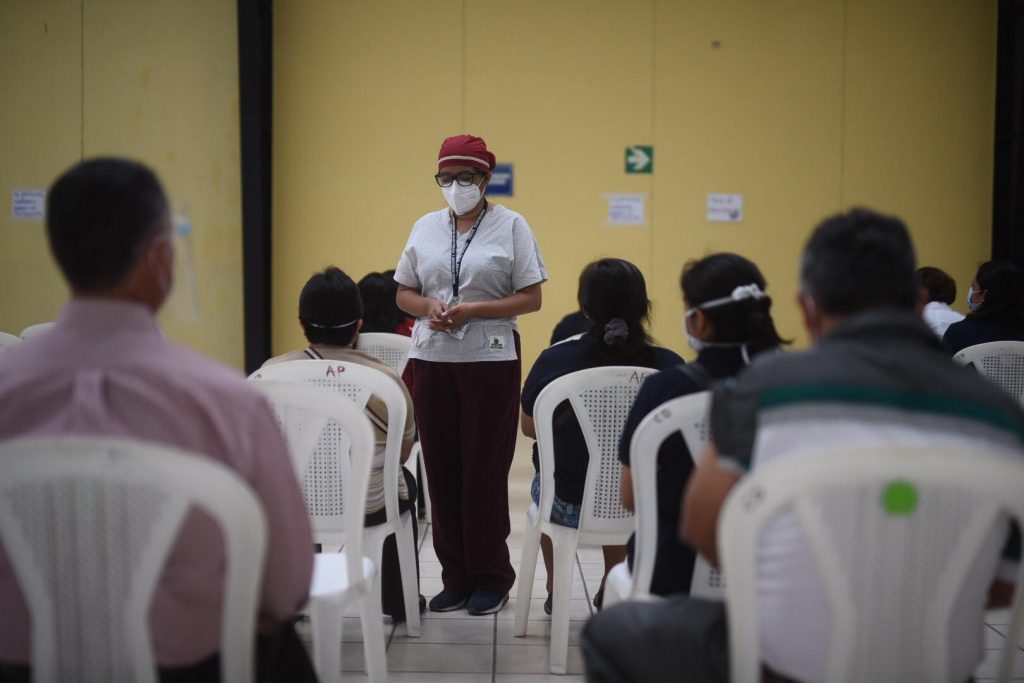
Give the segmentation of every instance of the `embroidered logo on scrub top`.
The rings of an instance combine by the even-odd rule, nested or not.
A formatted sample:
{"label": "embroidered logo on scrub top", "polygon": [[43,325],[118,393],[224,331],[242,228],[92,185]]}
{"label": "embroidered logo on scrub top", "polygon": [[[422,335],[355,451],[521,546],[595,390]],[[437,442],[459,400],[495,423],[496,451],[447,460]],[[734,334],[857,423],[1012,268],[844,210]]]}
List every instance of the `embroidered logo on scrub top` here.
{"label": "embroidered logo on scrub top", "polygon": [[490,336],[489,338],[488,349],[493,350],[504,350],[504,339],[500,336]]}

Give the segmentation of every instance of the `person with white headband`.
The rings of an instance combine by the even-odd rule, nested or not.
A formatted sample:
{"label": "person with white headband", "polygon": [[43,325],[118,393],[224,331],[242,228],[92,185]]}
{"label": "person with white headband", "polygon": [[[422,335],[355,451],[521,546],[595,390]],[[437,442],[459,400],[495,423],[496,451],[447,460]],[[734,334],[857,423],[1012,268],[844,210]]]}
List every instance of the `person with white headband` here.
{"label": "person with white headband", "polygon": [[532,231],[522,216],[484,197],[496,159],[480,137],[461,135],[448,138],[441,144],[435,180],[448,207],[427,214],[415,222],[393,277],[399,285],[396,301],[401,309],[416,317],[408,369],[431,498],[433,545],[442,566],[443,590],[430,601],[430,610],[441,612],[467,608],[471,615],[495,613],[505,605],[515,577],[506,542],[510,529],[507,480],[515,448],[521,379],[520,341],[515,317],[541,309],[541,287],[548,274]]}
{"label": "person with white headband", "polygon": [[[637,426],[650,412],[671,399],[708,389],[714,381],[736,375],[759,353],[775,350],[784,342],[777,333],[770,312],[771,300],[765,292],[766,281],[755,264],[742,256],[730,253],[719,253],[685,264],[680,281],[686,312],[683,319],[683,331],[690,345],[698,353],[695,362],[665,370],[648,378],[642,386],[625,425],[620,443],[619,457],[623,467],[621,493],[624,506],[633,509],[629,445]],[[693,470],[693,459],[678,432],[663,443],[658,456],[658,546],[651,588],[653,594],[689,593],[695,558],[694,550],[678,540],[680,506],[683,489]],[[627,546],[627,556],[632,567],[634,546],[631,538]]]}
{"label": "person with white headband", "polygon": [[[390,377],[402,390],[407,408],[401,452],[401,463],[408,459],[415,437],[415,425],[411,398],[405,384],[393,368],[366,352],[354,349],[363,326],[364,306],[358,286],[346,273],[333,265],[311,276],[301,291],[299,299],[299,322],[309,346],[268,359],[263,366],[294,360],[330,360],[358,364],[381,372]],[[389,418],[385,402],[374,393],[367,402],[365,412],[373,427],[375,436],[375,453],[369,480],[364,522],[367,527],[387,522],[384,499],[384,459]],[[404,598],[395,542],[392,536],[385,542],[381,573],[382,608],[384,612],[398,622],[405,619]],[[400,467],[398,481],[389,484],[398,487],[400,513],[415,509],[417,490],[415,477],[404,467]],[[426,606],[421,595],[421,611]],[[413,524],[413,534],[417,534],[417,527]]]}

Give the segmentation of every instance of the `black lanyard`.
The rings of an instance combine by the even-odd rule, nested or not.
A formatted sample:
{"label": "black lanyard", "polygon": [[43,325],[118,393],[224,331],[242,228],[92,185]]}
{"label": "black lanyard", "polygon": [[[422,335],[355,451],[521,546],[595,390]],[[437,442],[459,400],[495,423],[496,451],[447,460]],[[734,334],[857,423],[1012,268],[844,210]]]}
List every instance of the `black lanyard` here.
{"label": "black lanyard", "polygon": [[457,239],[458,235],[457,226],[457,218],[453,213],[452,218],[452,239],[450,257],[451,255],[451,272],[453,296],[456,299],[459,295],[459,288],[461,268],[462,261],[474,236],[482,221],[487,210],[487,202],[485,201],[480,213],[474,224],[468,233],[467,239],[461,254],[457,256]]}

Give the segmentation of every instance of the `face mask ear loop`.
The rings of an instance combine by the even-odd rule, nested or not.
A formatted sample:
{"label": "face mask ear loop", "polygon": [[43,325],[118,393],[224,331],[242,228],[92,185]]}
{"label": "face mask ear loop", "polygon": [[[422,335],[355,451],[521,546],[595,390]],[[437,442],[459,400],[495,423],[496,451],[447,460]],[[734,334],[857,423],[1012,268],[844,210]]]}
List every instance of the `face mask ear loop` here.
{"label": "face mask ear loop", "polygon": [[745,365],[750,365],[751,361],[748,352],[747,343],[743,343],[741,346],[741,355]]}

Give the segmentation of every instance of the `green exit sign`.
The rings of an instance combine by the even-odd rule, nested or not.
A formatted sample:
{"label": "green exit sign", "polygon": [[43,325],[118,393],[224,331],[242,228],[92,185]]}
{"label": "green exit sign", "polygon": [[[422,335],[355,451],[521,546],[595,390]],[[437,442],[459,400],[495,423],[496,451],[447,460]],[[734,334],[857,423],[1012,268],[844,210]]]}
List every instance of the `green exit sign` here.
{"label": "green exit sign", "polygon": [[625,148],[625,169],[627,173],[638,174],[650,174],[653,170],[653,159],[654,155],[653,146],[643,145],[634,145]]}

